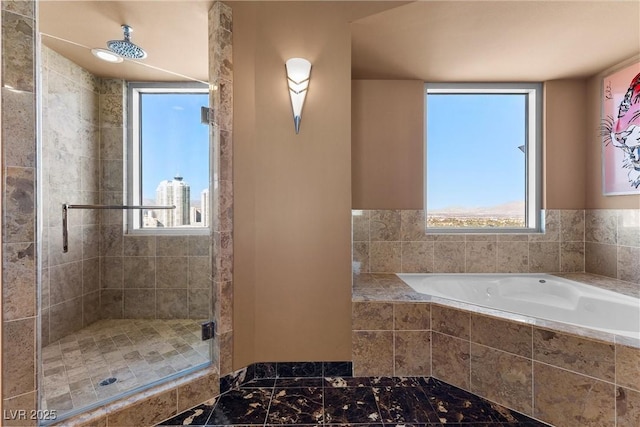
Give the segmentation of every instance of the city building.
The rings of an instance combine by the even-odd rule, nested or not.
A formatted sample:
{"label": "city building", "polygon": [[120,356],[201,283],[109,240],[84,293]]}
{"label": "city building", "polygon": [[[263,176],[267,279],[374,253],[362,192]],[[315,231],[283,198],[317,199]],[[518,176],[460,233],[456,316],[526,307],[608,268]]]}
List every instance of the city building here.
{"label": "city building", "polygon": [[207,227],[209,226],[209,190],[208,188],[201,191],[201,205],[200,207],[202,226]]}
{"label": "city building", "polygon": [[197,207],[191,207],[190,210],[190,225],[195,226],[202,226],[202,222],[201,209]]}
{"label": "city building", "polygon": [[182,179],[184,178],[178,175],[172,180],[163,180],[158,186],[156,190],[156,203],[163,206],[174,205],[176,209],[165,209],[155,212],[159,227],[173,227],[186,225],[190,225],[190,185]]}

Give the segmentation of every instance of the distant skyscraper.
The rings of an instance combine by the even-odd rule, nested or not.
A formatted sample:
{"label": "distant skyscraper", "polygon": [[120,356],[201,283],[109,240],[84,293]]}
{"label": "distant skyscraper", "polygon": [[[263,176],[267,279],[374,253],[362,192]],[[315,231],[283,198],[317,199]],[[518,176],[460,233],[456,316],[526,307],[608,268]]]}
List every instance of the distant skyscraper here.
{"label": "distant skyscraper", "polygon": [[174,227],[190,224],[190,188],[189,184],[185,182],[181,176],[176,176],[172,181],[166,180],[162,181],[158,186],[156,190],[156,204],[166,206],[175,204],[176,209],[157,210],[156,215],[159,223],[166,227]]}
{"label": "distant skyscraper", "polygon": [[202,226],[201,212],[200,208],[195,207],[191,207],[190,210],[190,224],[193,226]]}
{"label": "distant skyscraper", "polygon": [[202,226],[207,227],[209,226],[209,190],[208,188],[201,191],[201,207],[200,205],[201,213],[201,218]]}

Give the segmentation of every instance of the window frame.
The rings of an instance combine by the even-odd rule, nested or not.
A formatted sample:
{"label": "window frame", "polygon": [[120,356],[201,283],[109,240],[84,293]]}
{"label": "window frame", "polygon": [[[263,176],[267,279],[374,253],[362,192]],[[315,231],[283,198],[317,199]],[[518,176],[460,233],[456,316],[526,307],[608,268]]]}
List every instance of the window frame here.
{"label": "window frame", "polygon": [[[543,162],[543,83],[499,83],[425,83],[424,104],[424,195],[425,230],[427,234],[468,233],[498,234],[503,233],[544,233],[544,224],[542,206],[543,184],[542,178]],[[427,204],[428,184],[428,171],[427,167],[428,159],[428,104],[427,99],[429,94],[526,94],[525,111],[525,196],[525,226],[521,228],[507,227],[466,228],[444,227],[427,227],[427,220],[428,208]]]}
{"label": "window frame", "polygon": [[[198,93],[209,94],[209,85],[201,82],[157,82],[127,82],[127,115],[126,152],[127,156],[126,167],[126,182],[125,186],[127,205],[142,205],[142,179],[141,174],[142,168],[141,125],[140,127],[141,107],[140,98],[142,94],[149,93],[165,94],[176,93]],[[176,227],[142,228],[142,209],[127,209],[126,214],[126,224],[125,229],[127,234],[150,235],[209,235],[211,228],[211,219],[208,226]],[[211,195],[211,173],[211,140],[209,137],[209,191]]]}

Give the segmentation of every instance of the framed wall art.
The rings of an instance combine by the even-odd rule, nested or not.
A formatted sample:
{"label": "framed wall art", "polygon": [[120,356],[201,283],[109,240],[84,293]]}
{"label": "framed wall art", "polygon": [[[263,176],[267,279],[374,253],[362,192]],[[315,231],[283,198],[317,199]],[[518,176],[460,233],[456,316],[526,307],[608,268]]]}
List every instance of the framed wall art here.
{"label": "framed wall art", "polygon": [[601,134],[603,139],[602,148],[603,195],[614,195],[640,194],[640,61],[635,63],[619,70],[604,77],[602,95],[602,111]]}

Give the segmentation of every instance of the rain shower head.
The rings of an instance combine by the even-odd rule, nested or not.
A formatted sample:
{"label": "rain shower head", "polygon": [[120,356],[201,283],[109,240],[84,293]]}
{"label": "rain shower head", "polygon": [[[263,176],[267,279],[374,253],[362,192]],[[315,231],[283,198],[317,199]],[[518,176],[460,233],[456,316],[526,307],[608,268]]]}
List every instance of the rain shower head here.
{"label": "rain shower head", "polygon": [[122,25],[124,36],[124,40],[111,40],[106,43],[109,50],[124,58],[131,59],[142,59],[146,58],[147,54],[143,49],[130,41],[131,34],[133,30],[129,25]]}

